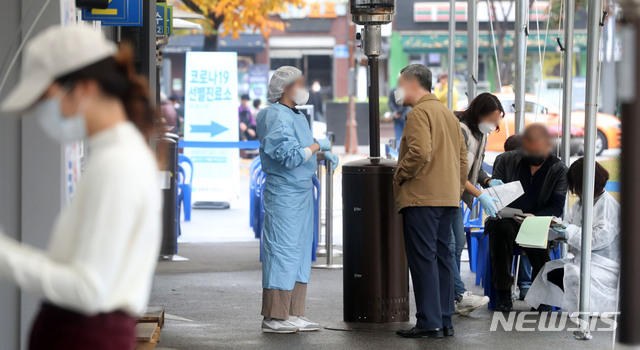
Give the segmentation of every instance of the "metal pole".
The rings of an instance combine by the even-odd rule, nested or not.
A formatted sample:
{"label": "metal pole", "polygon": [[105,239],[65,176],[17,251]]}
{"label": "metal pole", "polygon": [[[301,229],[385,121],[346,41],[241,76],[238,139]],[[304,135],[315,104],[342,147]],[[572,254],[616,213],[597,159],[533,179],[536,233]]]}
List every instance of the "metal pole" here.
{"label": "metal pole", "polygon": [[478,25],[477,8],[476,0],[468,0],[468,16],[467,21],[468,25],[467,32],[467,69],[468,73],[467,82],[467,94],[469,103],[474,99],[477,94],[478,64],[478,35],[479,29]]}
{"label": "metal pole", "polygon": [[562,122],[562,138],[561,157],[567,167],[570,166],[570,158],[571,152],[570,148],[572,101],[573,58],[573,40],[574,26],[575,0],[566,0],[565,3],[566,10],[564,34],[565,40],[563,86]]}
{"label": "metal pole", "polygon": [[619,66],[618,83],[618,95],[622,104],[622,151],[620,164],[621,170],[621,240],[620,244],[621,248],[619,302],[621,313],[618,324],[618,336],[616,349],[637,349],[640,345],[640,333],[637,328],[640,323],[640,299],[636,296],[640,287],[640,270],[636,267],[640,266],[640,235],[636,235],[637,227],[637,214],[640,209],[640,187],[637,180],[640,176],[640,162],[637,161],[640,147],[640,118],[636,117],[640,111],[640,91],[637,85],[640,80],[640,67],[638,67],[638,59],[640,52],[637,39],[640,32],[640,14],[639,9],[635,1],[621,1],[622,11],[624,17],[620,33],[623,58]]}
{"label": "metal pole", "polygon": [[599,56],[600,32],[599,24],[602,5],[602,0],[589,0],[588,4],[587,45],[587,79],[585,113],[585,151],[583,175],[582,204],[582,247],[580,276],[579,329],[573,333],[577,339],[586,340],[591,339],[589,327],[591,260],[592,219],[593,215],[595,164],[596,118],[598,110]]}
{"label": "metal pole", "polygon": [[326,193],[325,197],[326,205],[325,223],[326,231],[325,237],[326,245],[326,263],[329,267],[333,265],[333,197],[332,199],[333,191],[333,165],[331,161],[325,160],[326,168],[326,179],[325,183]]}
{"label": "metal pole", "polygon": [[456,107],[453,104],[453,94],[455,75],[455,24],[456,26],[455,15],[456,11],[455,10],[456,0],[450,0],[449,23],[449,36],[448,59],[448,75],[447,82],[448,80],[447,88],[447,105],[448,109],[452,110]]}
{"label": "metal pole", "polygon": [[369,57],[368,61],[369,69],[369,106],[370,152],[370,157],[375,158],[380,157],[380,137],[379,114],[379,92],[378,69],[378,56],[374,57]]}
{"label": "metal pole", "polygon": [[528,0],[516,0],[515,9],[515,44],[516,48],[515,77],[515,132],[520,133],[524,130],[525,102],[525,96],[526,50],[526,33],[527,29],[526,12],[528,4]]}
{"label": "metal pole", "polygon": [[378,57],[381,53],[381,25],[365,25],[364,30],[365,30],[364,39],[365,53],[368,57],[369,77],[368,76],[369,90],[369,105],[370,157],[375,158],[380,158],[380,137],[379,104],[379,86]]}
{"label": "metal pole", "polygon": [[326,174],[325,185],[325,212],[326,210],[325,219],[325,240],[326,260],[326,264],[316,265],[312,266],[315,268],[326,269],[340,269],[344,266],[339,264],[334,264],[333,259],[334,255],[333,246],[333,174],[334,174],[332,161],[325,159]]}

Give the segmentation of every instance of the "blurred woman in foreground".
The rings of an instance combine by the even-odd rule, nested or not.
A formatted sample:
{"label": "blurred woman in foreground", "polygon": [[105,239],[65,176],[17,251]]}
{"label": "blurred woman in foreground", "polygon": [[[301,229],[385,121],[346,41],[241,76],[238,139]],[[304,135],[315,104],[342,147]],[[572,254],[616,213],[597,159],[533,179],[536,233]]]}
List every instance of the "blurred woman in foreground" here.
{"label": "blurred woman in foreground", "polygon": [[86,27],[51,27],[32,39],[25,49],[23,67],[19,83],[2,103],[2,110],[35,115],[48,135],[61,144],[87,139],[89,159],[71,203],[58,215],[47,252],[23,245],[0,234],[0,279],[8,279],[24,290],[44,299],[32,329],[29,349],[77,349],[108,350],[134,349],[136,342],[136,317],[143,312],[147,304],[160,243],[160,220],[161,198],[157,180],[158,166],[147,141],[154,136],[156,116],[151,105],[146,80],[135,73],[131,53],[127,46],[120,50],[100,33]]}

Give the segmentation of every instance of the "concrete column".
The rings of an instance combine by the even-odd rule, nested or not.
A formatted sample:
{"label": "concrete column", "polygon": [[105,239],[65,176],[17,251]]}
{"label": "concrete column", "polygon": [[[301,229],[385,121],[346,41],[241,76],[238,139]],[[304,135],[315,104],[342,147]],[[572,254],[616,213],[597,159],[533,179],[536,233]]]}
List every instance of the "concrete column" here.
{"label": "concrete column", "polygon": [[[63,180],[62,147],[47,139],[34,120],[23,119],[16,115],[7,115],[0,113],[3,125],[0,131],[0,146],[2,157],[0,161],[0,194],[3,199],[0,203],[0,223],[8,236],[40,248],[45,248],[48,240],[55,217],[62,207],[63,199]],[[3,0],[3,19],[0,23],[1,31],[9,35],[0,36],[0,52],[13,54],[32,22],[36,23],[32,36],[52,25],[60,23],[60,5],[58,1],[51,1],[45,9],[41,18],[35,22],[35,17],[44,2],[37,0]],[[26,349],[27,345],[26,341],[34,313],[41,301],[21,291],[5,281],[0,282],[0,349]],[[4,91],[0,92],[0,99],[7,95],[7,90],[17,82],[20,65],[19,60]]]}

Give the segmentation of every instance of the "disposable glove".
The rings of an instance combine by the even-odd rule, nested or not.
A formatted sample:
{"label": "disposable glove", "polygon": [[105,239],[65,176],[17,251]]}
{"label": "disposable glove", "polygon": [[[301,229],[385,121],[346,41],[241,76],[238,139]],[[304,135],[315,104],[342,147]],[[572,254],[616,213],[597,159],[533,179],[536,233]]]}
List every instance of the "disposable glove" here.
{"label": "disposable glove", "polygon": [[335,170],[338,166],[339,162],[339,158],[337,156],[330,152],[325,152],[324,155],[324,159],[331,162],[332,164],[332,170],[335,171]]}
{"label": "disposable glove", "polygon": [[504,185],[503,181],[498,179],[492,179],[489,183],[489,187],[493,187],[501,185]]}
{"label": "disposable glove", "polygon": [[486,193],[484,193],[477,197],[477,198],[484,210],[485,214],[493,218],[495,218],[498,211],[495,202],[499,202],[499,200],[491,196]]}
{"label": "disposable glove", "polygon": [[331,150],[332,145],[330,140],[328,139],[323,139],[315,141],[320,145],[320,151],[327,151]]}

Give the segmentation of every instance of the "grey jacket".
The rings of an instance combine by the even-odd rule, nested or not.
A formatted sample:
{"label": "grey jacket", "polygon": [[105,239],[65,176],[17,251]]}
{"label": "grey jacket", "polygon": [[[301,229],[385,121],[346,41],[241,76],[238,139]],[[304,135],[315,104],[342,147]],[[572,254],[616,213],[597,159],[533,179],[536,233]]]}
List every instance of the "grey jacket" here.
{"label": "grey jacket", "polygon": [[[464,137],[467,148],[468,179],[469,182],[474,185],[479,184],[484,187],[487,187],[486,182],[487,179],[492,178],[482,168],[487,142],[487,135],[480,135],[474,134],[468,126],[464,122],[460,122],[461,126],[461,130]],[[471,208],[475,197],[469,192],[465,191],[462,196],[462,199],[467,206]]]}

